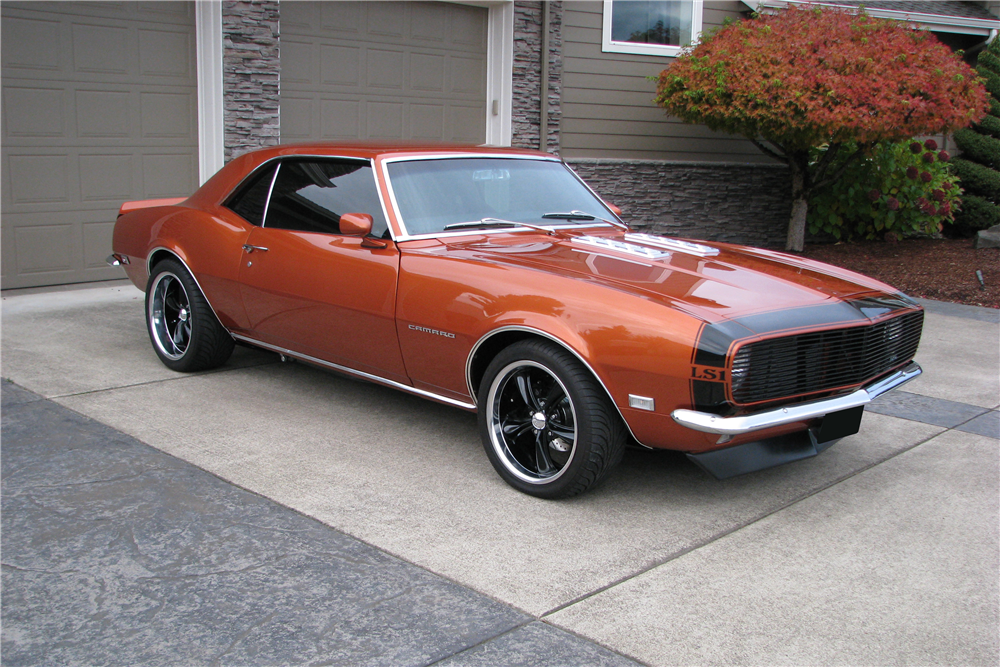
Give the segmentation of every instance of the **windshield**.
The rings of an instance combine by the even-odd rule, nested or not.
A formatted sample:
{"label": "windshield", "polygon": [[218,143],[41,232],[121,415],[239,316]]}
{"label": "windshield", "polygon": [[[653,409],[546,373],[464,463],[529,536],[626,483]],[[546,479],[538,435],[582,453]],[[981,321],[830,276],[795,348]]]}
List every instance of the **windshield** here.
{"label": "windshield", "polygon": [[430,234],[444,231],[446,226],[458,227],[463,223],[474,223],[485,219],[529,223],[537,225],[594,224],[594,220],[614,218],[607,208],[560,161],[502,158],[443,158],[437,159],[390,162],[387,167],[398,210],[408,235]]}

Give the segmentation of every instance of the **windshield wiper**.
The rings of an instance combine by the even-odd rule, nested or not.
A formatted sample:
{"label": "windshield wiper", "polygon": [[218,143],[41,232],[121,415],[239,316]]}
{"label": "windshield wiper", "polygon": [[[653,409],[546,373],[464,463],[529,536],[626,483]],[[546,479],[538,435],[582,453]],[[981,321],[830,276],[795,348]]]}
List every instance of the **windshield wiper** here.
{"label": "windshield wiper", "polygon": [[548,219],[584,220],[594,220],[598,217],[584,212],[582,211],[574,210],[569,212],[552,212],[544,214],[540,217]]}
{"label": "windshield wiper", "polygon": [[589,221],[596,220],[603,222],[628,230],[628,226],[621,222],[608,219],[581,211],[577,210],[567,212],[554,212],[543,214],[541,218]]}
{"label": "windshield wiper", "polygon": [[487,217],[477,221],[453,223],[444,226],[443,230],[449,230],[467,228],[496,227],[525,227],[544,232],[550,235],[555,234],[552,230],[545,227],[536,225],[529,223],[510,221]]}

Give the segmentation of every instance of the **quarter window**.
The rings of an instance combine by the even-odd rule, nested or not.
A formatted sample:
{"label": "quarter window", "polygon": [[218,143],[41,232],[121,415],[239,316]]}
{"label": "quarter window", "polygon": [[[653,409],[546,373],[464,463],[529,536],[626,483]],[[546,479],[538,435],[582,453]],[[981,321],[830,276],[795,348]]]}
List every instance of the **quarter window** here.
{"label": "quarter window", "polygon": [[340,234],[339,217],[345,213],[367,213],[373,217],[372,236],[383,236],[387,234],[387,225],[375,183],[373,171],[368,161],[344,160],[309,160],[287,159],[282,161],[272,190],[264,227],[317,233]]}
{"label": "quarter window", "polygon": [[225,202],[225,206],[233,211],[252,224],[258,226],[262,226],[268,193],[273,179],[276,163],[272,163],[252,176]]}
{"label": "quarter window", "polygon": [[703,0],[654,1],[650,0],[604,0],[603,51],[646,55],[677,56],[683,47],[694,42],[702,30]]}

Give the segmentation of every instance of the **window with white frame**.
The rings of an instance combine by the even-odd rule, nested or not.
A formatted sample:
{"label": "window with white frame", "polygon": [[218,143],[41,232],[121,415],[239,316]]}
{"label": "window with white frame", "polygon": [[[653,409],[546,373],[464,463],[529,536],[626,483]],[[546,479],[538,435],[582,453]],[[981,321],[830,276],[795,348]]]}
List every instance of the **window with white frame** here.
{"label": "window with white frame", "polygon": [[702,28],[703,0],[604,0],[602,51],[646,55],[677,56],[683,47],[692,43],[696,40]]}

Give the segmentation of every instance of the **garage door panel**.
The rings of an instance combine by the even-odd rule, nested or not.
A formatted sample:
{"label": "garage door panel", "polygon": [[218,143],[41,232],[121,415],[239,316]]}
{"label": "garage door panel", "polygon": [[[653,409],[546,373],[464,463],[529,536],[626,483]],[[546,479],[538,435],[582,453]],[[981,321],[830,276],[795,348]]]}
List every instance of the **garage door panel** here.
{"label": "garage door panel", "polygon": [[197,158],[190,153],[154,153],[146,151],[142,156],[142,171],[144,187],[142,198],[164,198],[190,195],[197,188],[197,183],[193,181],[193,176],[196,172]]}
{"label": "garage door panel", "polygon": [[186,138],[192,135],[194,118],[191,112],[196,112],[196,95],[192,93],[149,92],[140,94],[140,103],[142,138]]}
{"label": "garage door panel", "polygon": [[130,73],[128,64],[129,40],[128,30],[124,27],[115,27],[77,23],[72,26],[72,43],[73,65],[76,72],[126,75]]}
{"label": "garage door panel", "polygon": [[439,139],[445,136],[444,120],[445,116],[445,109],[443,105],[431,105],[411,104],[409,108],[409,136],[414,139],[423,140],[432,140]]}
{"label": "garage door panel", "polygon": [[37,44],[58,44],[60,40],[61,24],[55,21],[21,18],[15,16],[9,17],[5,15],[3,19],[4,28],[1,49],[4,69],[14,70],[19,69],[60,71],[60,49],[38,49]]}
{"label": "garage door panel", "polygon": [[15,206],[45,203],[67,203],[71,202],[70,191],[70,161],[67,155],[26,155],[10,154],[8,161],[11,185],[10,190],[10,202]]}
{"label": "garage door panel", "polygon": [[402,11],[398,3],[391,3],[375,2],[367,5],[367,31],[370,36],[379,36],[399,38],[403,38],[404,34],[407,11]]}
{"label": "garage door panel", "polygon": [[[328,85],[356,87],[361,80],[360,74],[363,61],[363,55],[361,47],[347,46],[334,46],[326,45],[321,48],[321,69],[322,83]],[[312,85],[312,75],[306,85]]]}
{"label": "garage door panel", "polygon": [[[359,35],[363,32],[363,17],[362,12],[363,6],[357,3],[349,2],[335,2],[313,3],[307,3],[312,10],[320,12],[321,20],[317,23],[312,23],[308,25],[321,25],[324,30],[328,30]],[[285,8],[281,9],[284,17]]]}
{"label": "garage door panel", "polygon": [[77,243],[75,224],[50,224],[16,227],[14,235],[18,275],[71,271],[74,267],[75,247]]}
{"label": "garage door panel", "polygon": [[2,6],[2,51],[3,121],[2,126],[3,288],[10,288],[121,277],[121,270],[106,267],[102,261],[110,251],[112,225],[122,200],[189,195],[197,185],[197,125],[193,3],[4,2]]}
{"label": "garage door panel", "polygon": [[366,106],[367,136],[376,139],[400,139],[404,138],[403,125],[403,104],[395,102],[368,102]]}
{"label": "garage door panel", "polygon": [[322,105],[321,137],[332,139],[352,139],[364,133],[364,127],[362,115],[363,107],[361,102],[354,100],[323,100]]}
{"label": "garage door panel", "polygon": [[482,142],[481,133],[483,109],[481,105],[463,106],[459,104],[451,104],[449,110],[450,124],[448,128],[448,132],[444,138],[448,141],[478,143]]}
{"label": "garage door panel", "polygon": [[415,12],[412,16],[410,30],[410,37],[416,41],[431,42],[440,44],[445,42],[448,31],[448,12],[445,7],[438,5],[431,5],[419,12]]}
{"label": "garage door panel", "polygon": [[[282,136],[284,140],[364,138],[440,140],[484,141],[486,133],[486,55],[487,9],[447,3],[408,2],[398,3],[324,3],[286,3],[282,8]],[[464,30],[467,34],[455,35],[454,30]]]}
{"label": "garage door panel", "polygon": [[411,55],[409,66],[410,88],[415,91],[423,91],[439,93],[444,92],[446,72],[446,57],[442,55],[432,55],[415,53]]}
{"label": "garage door panel", "polygon": [[315,76],[313,68],[312,47],[311,43],[294,41],[282,36],[280,47],[281,69],[281,84],[286,85],[292,83],[309,83]]}
{"label": "garage door panel", "polygon": [[32,138],[49,137],[63,138],[65,133],[65,123],[63,111],[64,103],[64,91],[59,89],[43,88],[23,88],[10,86],[4,88],[4,101],[3,110],[5,135],[9,137],[28,137]]}
{"label": "garage door panel", "polygon": [[132,112],[131,93],[124,91],[96,90],[77,90],[74,94],[76,127],[77,137],[98,139],[109,138],[130,138],[132,134]]}
{"label": "garage door panel", "polygon": [[403,91],[403,77],[406,67],[406,61],[405,54],[401,51],[386,50],[370,48],[367,53],[367,84],[370,89],[389,89]]}
{"label": "garage door panel", "polygon": [[101,202],[112,205],[129,199],[134,191],[132,179],[136,169],[136,161],[132,155],[105,155],[81,155],[78,162],[79,166],[81,197],[81,202]]}
{"label": "garage door panel", "polygon": [[139,30],[139,62],[140,72],[143,76],[168,77],[187,79],[194,74],[196,65],[192,57],[193,51],[191,36],[187,31],[165,30]]}

